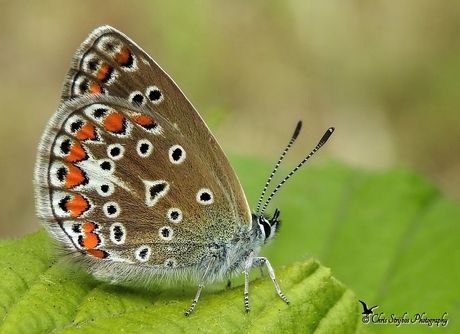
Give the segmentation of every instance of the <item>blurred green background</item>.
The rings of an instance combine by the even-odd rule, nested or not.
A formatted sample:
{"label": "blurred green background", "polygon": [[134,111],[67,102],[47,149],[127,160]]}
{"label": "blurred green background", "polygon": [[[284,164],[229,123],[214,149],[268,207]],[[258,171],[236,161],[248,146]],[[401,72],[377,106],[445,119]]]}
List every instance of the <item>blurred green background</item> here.
{"label": "blurred green background", "polygon": [[[207,122],[225,151],[232,157],[247,156],[267,160],[266,166],[247,166],[248,172],[256,173],[254,180],[242,180],[251,186],[251,204],[256,202],[259,189],[252,189],[253,183],[262,183],[287,141],[299,119],[304,121],[303,131],[283,167],[284,171],[295,165],[316,143],[328,126],[336,126],[336,133],[311,163],[316,167],[329,158],[343,162],[359,170],[385,170],[396,165],[418,171],[438,186],[444,194],[458,202],[460,195],[460,1],[443,2],[415,0],[397,1],[177,1],[61,1],[0,1],[0,34],[2,49],[0,53],[0,104],[1,108],[0,137],[0,238],[19,237],[40,228],[34,213],[32,177],[37,144],[46,123],[58,105],[63,81],[75,49],[93,29],[102,24],[110,24],[127,34],[154,58],[179,85]],[[289,226],[286,211],[282,207],[283,230]],[[355,282],[355,277],[342,277],[346,283]],[[245,168],[235,159],[239,171]],[[276,252],[276,242],[269,248]]]}

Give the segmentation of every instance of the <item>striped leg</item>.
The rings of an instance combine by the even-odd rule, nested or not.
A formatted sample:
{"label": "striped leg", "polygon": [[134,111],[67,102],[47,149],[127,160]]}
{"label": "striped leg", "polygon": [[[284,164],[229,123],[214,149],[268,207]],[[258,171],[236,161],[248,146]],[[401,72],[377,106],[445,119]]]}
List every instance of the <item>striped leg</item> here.
{"label": "striped leg", "polygon": [[244,301],[246,312],[250,312],[249,303],[249,273],[251,269],[253,266],[254,256],[252,251],[247,258],[244,270],[245,279],[244,292]]}
{"label": "striped leg", "polygon": [[264,263],[267,267],[268,272],[270,277],[271,278],[277,292],[281,299],[289,305],[290,304],[289,300],[285,297],[280,288],[276,280],[274,270],[267,258],[263,257],[255,257],[257,258],[253,258],[252,266],[255,267],[261,267]]}
{"label": "striped leg", "polygon": [[270,278],[271,278],[277,292],[281,299],[289,305],[290,304],[289,300],[285,297],[280,288],[276,280],[275,273],[270,263],[267,258],[263,257],[254,257],[252,251],[249,255],[245,265],[244,273],[245,277],[244,296],[244,300],[246,312],[250,312],[249,303],[249,273],[252,268],[256,267],[260,267],[264,264],[266,265]]}
{"label": "striped leg", "polygon": [[216,259],[217,258],[213,257],[208,266],[206,269],[206,270],[202,277],[198,287],[198,290],[194,299],[191,305],[187,311],[183,314],[186,316],[190,315],[191,313],[194,309],[197,303],[200,296],[202,290],[204,286],[204,282],[205,282],[210,270]]}

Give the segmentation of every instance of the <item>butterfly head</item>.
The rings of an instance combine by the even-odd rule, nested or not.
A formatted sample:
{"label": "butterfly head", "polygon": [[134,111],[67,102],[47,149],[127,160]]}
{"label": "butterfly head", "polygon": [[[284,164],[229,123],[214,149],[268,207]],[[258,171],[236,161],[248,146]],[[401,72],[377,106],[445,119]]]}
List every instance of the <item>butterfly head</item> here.
{"label": "butterfly head", "polygon": [[280,212],[277,208],[271,218],[263,214],[257,213],[252,214],[253,226],[259,230],[262,236],[265,244],[272,239],[273,239],[280,225],[279,214],[280,216]]}

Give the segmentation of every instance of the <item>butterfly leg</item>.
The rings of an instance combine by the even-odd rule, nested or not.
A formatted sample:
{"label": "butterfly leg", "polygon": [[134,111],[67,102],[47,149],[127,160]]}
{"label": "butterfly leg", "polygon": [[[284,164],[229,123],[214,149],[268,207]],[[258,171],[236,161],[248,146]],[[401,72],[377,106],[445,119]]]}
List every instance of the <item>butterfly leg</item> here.
{"label": "butterfly leg", "polygon": [[262,277],[266,276],[265,275],[263,269],[263,267],[261,266],[259,267],[261,276]]}
{"label": "butterfly leg", "polygon": [[204,286],[204,284],[213,264],[215,263],[216,257],[212,257],[211,261],[210,261],[208,266],[207,266],[206,270],[201,279],[198,288],[198,290],[194,299],[191,305],[187,311],[183,314],[186,316],[190,315],[191,313],[194,309],[197,303],[200,296],[202,290]]}
{"label": "butterfly leg", "polygon": [[253,258],[252,265],[252,267],[261,267],[264,263],[267,267],[267,268],[270,278],[271,278],[277,292],[281,299],[289,305],[290,301],[285,297],[280,288],[276,280],[274,270],[267,258],[263,257],[255,257],[257,258]]}
{"label": "butterfly leg", "polygon": [[244,292],[244,301],[246,312],[250,312],[249,303],[249,273],[251,269],[253,266],[254,257],[253,252],[251,252],[248,257],[245,264],[244,273],[245,277]]}

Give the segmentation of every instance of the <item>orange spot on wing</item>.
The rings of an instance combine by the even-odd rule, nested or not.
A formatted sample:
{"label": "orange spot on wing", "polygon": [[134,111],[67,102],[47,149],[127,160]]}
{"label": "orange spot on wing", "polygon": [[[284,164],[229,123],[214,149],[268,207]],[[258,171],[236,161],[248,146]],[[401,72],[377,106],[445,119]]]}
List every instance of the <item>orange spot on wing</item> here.
{"label": "orange spot on wing", "polygon": [[111,112],[104,120],[104,127],[109,131],[114,132],[118,132],[122,131],[124,126],[123,124],[124,120],[124,116],[121,114],[117,112]]}
{"label": "orange spot on wing", "polygon": [[94,248],[99,244],[99,240],[96,234],[94,233],[88,233],[82,238],[83,245],[85,248],[90,249]]}
{"label": "orange spot on wing", "polygon": [[88,253],[89,254],[95,257],[103,259],[107,257],[107,253],[101,250],[95,249],[91,249],[87,250]]}
{"label": "orange spot on wing", "polygon": [[92,222],[85,222],[85,223],[81,225],[81,227],[84,232],[89,233],[93,231],[95,229],[96,225]]}
{"label": "orange spot on wing", "polygon": [[130,50],[126,47],[125,46],[121,48],[120,52],[115,55],[115,59],[118,64],[123,65],[127,64],[129,61],[131,55]]}
{"label": "orange spot on wing", "polygon": [[102,93],[102,87],[98,84],[93,82],[93,83],[90,84],[89,89],[89,93]]}
{"label": "orange spot on wing", "polygon": [[104,63],[105,64],[102,64],[98,71],[96,75],[97,79],[101,80],[101,81],[107,78],[107,77],[110,72],[110,67],[108,64]]}
{"label": "orange spot on wing", "polygon": [[95,128],[93,125],[88,123],[88,124],[83,125],[77,132],[76,134],[76,138],[80,140],[91,139],[96,139],[96,135]]}
{"label": "orange spot on wing", "polygon": [[65,161],[74,163],[75,162],[85,159],[87,157],[86,153],[81,145],[77,142],[76,142],[72,144],[70,148],[70,152],[64,159]]}
{"label": "orange spot on wing", "polygon": [[89,209],[89,204],[88,202],[82,195],[78,194],[74,194],[74,197],[68,201],[65,205],[66,209],[71,212],[72,217],[76,217],[80,216],[83,212]]}
{"label": "orange spot on wing", "polygon": [[65,187],[68,189],[73,188],[71,187],[77,186],[84,182],[86,179],[81,169],[72,164],[68,164],[68,173],[66,174],[65,181]]}
{"label": "orange spot on wing", "polygon": [[136,115],[132,116],[133,121],[142,126],[145,126],[152,125],[155,123],[153,119],[147,116],[143,115]]}

